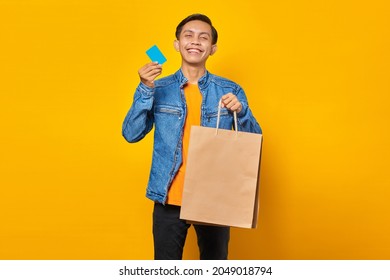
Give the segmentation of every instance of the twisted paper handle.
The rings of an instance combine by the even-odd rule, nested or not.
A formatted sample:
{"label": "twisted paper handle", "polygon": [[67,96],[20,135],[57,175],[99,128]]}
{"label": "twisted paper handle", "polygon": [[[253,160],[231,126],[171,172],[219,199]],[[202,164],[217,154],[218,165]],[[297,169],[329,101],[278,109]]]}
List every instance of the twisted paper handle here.
{"label": "twisted paper handle", "polygon": [[[222,106],[222,99],[220,99],[218,107],[217,121],[216,128],[216,134],[215,132],[216,136],[218,133],[220,118],[221,104]],[[233,111],[234,121],[235,126],[234,126],[236,134],[237,137],[238,134],[237,117],[237,115],[236,111]]]}

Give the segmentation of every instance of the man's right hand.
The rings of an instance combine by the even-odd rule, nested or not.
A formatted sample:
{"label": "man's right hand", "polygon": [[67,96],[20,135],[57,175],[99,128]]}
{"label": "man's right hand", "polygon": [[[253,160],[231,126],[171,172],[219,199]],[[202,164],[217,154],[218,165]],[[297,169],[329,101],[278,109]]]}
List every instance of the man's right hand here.
{"label": "man's right hand", "polygon": [[150,87],[154,87],[154,79],[162,73],[162,65],[161,65],[156,62],[150,62],[138,70],[139,77],[140,75],[141,82]]}

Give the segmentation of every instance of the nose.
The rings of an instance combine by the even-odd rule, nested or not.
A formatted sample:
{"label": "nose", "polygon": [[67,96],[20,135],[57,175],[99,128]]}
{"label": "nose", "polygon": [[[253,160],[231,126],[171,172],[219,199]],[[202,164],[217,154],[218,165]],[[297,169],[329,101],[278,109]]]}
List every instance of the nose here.
{"label": "nose", "polygon": [[195,37],[195,39],[194,37],[191,43],[193,45],[200,45],[200,43],[198,39],[198,38]]}

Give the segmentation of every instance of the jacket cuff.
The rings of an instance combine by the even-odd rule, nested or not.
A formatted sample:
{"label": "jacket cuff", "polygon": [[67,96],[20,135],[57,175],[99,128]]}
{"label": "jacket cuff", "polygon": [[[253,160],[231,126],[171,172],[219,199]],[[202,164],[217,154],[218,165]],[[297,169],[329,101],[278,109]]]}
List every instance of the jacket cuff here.
{"label": "jacket cuff", "polygon": [[154,91],[154,88],[152,87],[150,87],[141,82],[140,82],[138,86],[138,89],[140,93],[144,95],[149,96],[153,95]]}
{"label": "jacket cuff", "polygon": [[240,118],[244,117],[246,114],[248,109],[248,105],[245,103],[241,102],[242,106],[242,107],[241,111],[237,114],[237,117]]}

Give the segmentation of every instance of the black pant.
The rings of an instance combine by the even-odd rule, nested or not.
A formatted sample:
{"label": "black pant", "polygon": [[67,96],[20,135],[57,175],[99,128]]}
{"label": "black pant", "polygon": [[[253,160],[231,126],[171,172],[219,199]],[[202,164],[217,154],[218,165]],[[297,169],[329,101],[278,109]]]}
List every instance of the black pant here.
{"label": "black pant", "polygon": [[[181,260],[188,229],[191,225],[186,223],[186,221],[179,218],[180,212],[180,207],[172,205],[163,205],[155,202],[153,214],[153,226],[154,248],[154,258],[157,260]],[[230,236],[230,227],[199,225],[194,225],[197,236],[201,260],[226,260],[228,255],[228,244]]]}

